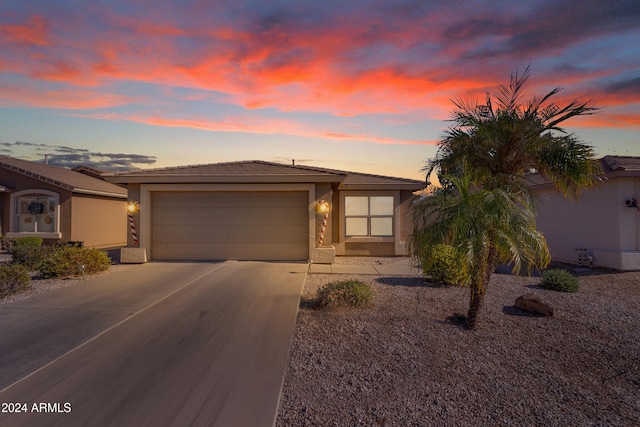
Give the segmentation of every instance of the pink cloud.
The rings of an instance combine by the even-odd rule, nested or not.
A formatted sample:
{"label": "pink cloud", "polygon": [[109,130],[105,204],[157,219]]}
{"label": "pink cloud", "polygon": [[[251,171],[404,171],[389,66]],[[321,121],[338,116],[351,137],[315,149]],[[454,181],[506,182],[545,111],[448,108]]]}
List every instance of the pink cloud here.
{"label": "pink cloud", "polygon": [[29,45],[43,46],[49,44],[48,35],[49,37],[49,26],[47,21],[43,16],[37,15],[32,15],[24,23],[16,24],[0,24],[0,35],[4,44],[15,44],[21,46],[31,46]]}
{"label": "pink cloud", "polygon": [[203,119],[180,119],[146,116],[123,115],[111,113],[103,114],[69,114],[75,117],[114,121],[128,121],[155,126],[188,128],[216,132],[237,132],[259,134],[278,134],[354,142],[366,142],[382,144],[405,145],[433,145],[438,141],[428,141],[406,140],[378,137],[372,135],[334,132],[310,129],[297,122],[281,120],[265,120],[251,119],[241,120],[236,118],[214,121]]}

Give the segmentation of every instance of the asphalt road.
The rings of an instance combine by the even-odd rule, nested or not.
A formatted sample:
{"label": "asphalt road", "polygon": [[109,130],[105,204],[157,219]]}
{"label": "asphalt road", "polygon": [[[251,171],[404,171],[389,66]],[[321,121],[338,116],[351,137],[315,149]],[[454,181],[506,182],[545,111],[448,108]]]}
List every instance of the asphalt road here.
{"label": "asphalt road", "polygon": [[202,263],[151,263],[138,266],[28,300],[0,307],[0,378],[5,389],[0,392],[0,426],[270,426],[274,424],[290,341],[307,264],[294,263],[227,262],[222,264]]}

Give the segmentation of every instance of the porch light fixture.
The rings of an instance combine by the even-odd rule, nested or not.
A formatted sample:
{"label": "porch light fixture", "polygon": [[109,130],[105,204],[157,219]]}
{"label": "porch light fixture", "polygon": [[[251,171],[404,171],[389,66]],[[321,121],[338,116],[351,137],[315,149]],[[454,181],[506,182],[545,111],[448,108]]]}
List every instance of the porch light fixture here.
{"label": "porch light fixture", "polygon": [[127,210],[131,213],[135,213],[135,212],[139,211],[140,207],[140,203],[137,201],[130,201],[127,206]]}
{"label": "porch light fixture", "polygon": [[321,214],[325,214],[329,212],[330,210],[330,204],[325,200],[321,200],[317,202],[317,212]]}

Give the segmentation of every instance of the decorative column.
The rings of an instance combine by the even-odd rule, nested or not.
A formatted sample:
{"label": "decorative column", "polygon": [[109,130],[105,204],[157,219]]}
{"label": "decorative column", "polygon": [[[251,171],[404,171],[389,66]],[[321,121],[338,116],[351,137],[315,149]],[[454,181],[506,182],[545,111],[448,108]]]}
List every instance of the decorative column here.
{"label": "decorative column", "polygon": [[138,247],[139,243],[134,220],[133,213],[139,211],[139,202],[133,201],[129,203],[127,208],[128,212],[128,219],[131,233],[134,245]]}
{"label": "decorative column", "polygon": [[330,211],[330,206],[328,202],[324,200],[318,201],[318,212],[323,215],[323,219],[319,234],[318,242],[318,246],[322,246],[327,225]]}

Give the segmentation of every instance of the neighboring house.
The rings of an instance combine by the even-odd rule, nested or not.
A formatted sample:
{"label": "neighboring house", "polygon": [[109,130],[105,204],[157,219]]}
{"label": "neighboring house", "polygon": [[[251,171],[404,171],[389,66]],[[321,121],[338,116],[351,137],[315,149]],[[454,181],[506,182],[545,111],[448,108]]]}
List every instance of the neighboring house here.
{"label": "neighboring house", "polygon": [[[114,173],[104,178],[111,182],[127,185],[129,202],[139,202],[139,211],[134,214],[142,260],[310,260],[319,263],[332,263],[336,255],[393,256],[407,254],[407,237],[412,231],[408,210],[412,193],[425,185],[420,181],[296,165],[289,165],[257,161],[244,161]],[[129,246],[134,247],[133,239],[129,236]]]}
{"label": "neighboring house", "polygon": [[127,189],[83,173],[66,169],[4,156],[0,156],[0,224],[2,236],[13,238],[31,236],[42,237],[47,243],[82,242],[88,247],[105,248],[122,246],[126,244],[126,205]]}
{"label": "neighboring house", "polygon": [[[554,260],[578,265],[580,256],[593,258],[593,265],[621,270],[640,270],[640,210],[638,206],[640,199],[640,157],[606,156],[600,160],[604,174],[604,180],[594,188],[580,193],[578,203],[566,200],[547,182],[540,180],[530,186],[541,197],[537,219],[538,229],[543,232]],[[590,259],[584,263],[590,265]]]}

